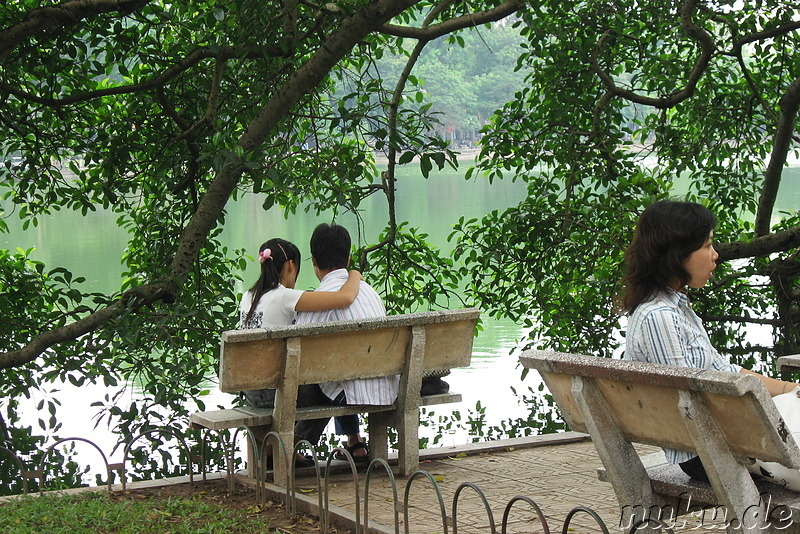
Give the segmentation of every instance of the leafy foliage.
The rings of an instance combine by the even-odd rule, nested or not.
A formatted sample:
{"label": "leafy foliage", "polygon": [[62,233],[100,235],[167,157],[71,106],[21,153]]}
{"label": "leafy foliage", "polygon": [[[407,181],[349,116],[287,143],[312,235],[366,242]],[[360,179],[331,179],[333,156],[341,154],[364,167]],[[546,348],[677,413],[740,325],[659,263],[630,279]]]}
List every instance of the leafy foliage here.
{"label": "leafy foliage", "polygon": [[[142,401],[125,405],[121,396],[97,400],[101,419],[127,438],[162,425],[179,425],[189,398],[203,408],[204,382],[216,365],[216,336],[235,311],[234,283],[243,271],[243,251],[227,251],[219,241],[227,200],[253,192],[267,209],[356,212],[368,195],[386,197],[386,226],[377,243],[364,243],[353,256],[394,312],[458,304],[463,294],[491,315],[511,317],[525,325],[531,345],[609,356],[619,351],[625,325],[616,309],[623,252],[641,209],[656,199],[674,196],[705,202],[717,215],[722,264],[710,290],[694,295],[695,307],[712,328],[712,340],[750,368],[771,363],[758,356],[798,352],[797,250],[800,234],[796,213],[774,214],[775,197],[789,156],[797,157],[798,24],[786,2],[582,2],[347,0],[322,4],[244,0],[211,0],[189,3],[131,0],[95,4],[66,0],[57,11],[28,0],[0,7],[0,130],[0,207],[34,229],[41,215],[60,210],[114,212],[131,237],[123,258],[126,276],[118,291],[104,296],[85,289],[81,275],[31,262],[25,251],[0,252],[0,309],[5,317],[0,362],[5,440],[31,452],[44,437],[20,425],[15,411],[19,397],[58,381],[135,384],[145,392]],[[398,168],[417,161],[423,174],[459,163],[447,128],[472,129],[483,122],[478,164],[465,172],[468,179],[525,181],[529,196],[516,207],[454,224],[452,258],[428,245],[426,231],[396,218],[394,191],[403,183]],[[754,346],[740,325],[756,323],[773,329],[774,346]],[[486,51],[522,35],[520,49],[495,56]],[[379,171],[374,161],[375,150],[387,156],[387,169]],[[44,417],[42,433],[56,433],[59,424]],[[507,76],[486,67],[491,61],[506,66]],[[556,428],[555,420],[519,424]],[[57,13],[70,12],[68,25]]]}

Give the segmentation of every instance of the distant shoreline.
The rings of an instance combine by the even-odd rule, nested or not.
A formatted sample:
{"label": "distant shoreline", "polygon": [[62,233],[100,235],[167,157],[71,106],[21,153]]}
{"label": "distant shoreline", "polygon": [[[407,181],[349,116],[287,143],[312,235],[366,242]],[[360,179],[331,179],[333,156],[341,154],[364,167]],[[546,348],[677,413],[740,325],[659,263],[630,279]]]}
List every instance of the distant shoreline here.
{"label": "distant shoreline", "polygon": [[[473,161],[480,151],[480,149],[476,148],[467,148],[463,149],[453,150],[458,153],[457,160],[460,161]],[[374,153],[374,159],[376,164],[380,165],[384,165],[388,164],[388,158],[384,154],[380,153]],[[413,161],[417,161],[416,157]]]}

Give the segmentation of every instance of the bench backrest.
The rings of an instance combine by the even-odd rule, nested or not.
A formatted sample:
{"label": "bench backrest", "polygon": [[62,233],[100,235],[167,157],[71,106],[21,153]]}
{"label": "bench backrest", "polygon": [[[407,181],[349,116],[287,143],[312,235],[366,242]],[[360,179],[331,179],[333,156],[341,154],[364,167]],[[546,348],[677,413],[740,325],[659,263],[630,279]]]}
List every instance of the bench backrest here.
{"label": "bench backrest", "polygon": [[421,370],[437,370],[469,366],[479,309],[463,309],[416,313],[364,319],[355,321],[341,321],[259,329],[225,331],[222,336],[220,363],[220,389],[225,392],[237,392],[243,390],[277,387],[283,374],[288,350],[294,346],[300,350],[298,384],[304,384],[401,374],[404,369],[412,338],[412,328],[424,332],[424,358]]}
{"label": "bench backrest", "polygon": [[[734,455],[737,459],[753,458],[780,463],[788,467],[800,468],[800,453],[761,380],[751,375],[677,367],[547,351],[528,350],[519,357],[524,367],[538,370],[572,430],[587,432],[586,409],[582,411],[576,400],[573,388],[590,386],[599,392],[604,402],[601,409],[610,412],[627,441],[696,452],[697,448],[686,426],[679,402],[681,398],[704,404]],[[587,415],[599,419],[608,414],[591,413]]]}

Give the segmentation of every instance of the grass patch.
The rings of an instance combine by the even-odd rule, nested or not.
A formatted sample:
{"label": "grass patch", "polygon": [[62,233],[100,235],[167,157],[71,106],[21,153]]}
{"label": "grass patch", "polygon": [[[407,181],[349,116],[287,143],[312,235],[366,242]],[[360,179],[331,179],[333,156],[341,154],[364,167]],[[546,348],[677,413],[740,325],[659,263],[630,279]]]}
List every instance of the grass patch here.
{"label": "grass patch", "polygon": [[173,497],[156,499],[112,498],[107,492],[88,492],[75,495],[55,495],[47,494],[41,497],[26,496],[0,505],[0,527],[5,534],[29,534],[33,533],[62,534],[159,534],[164,533],[177,534],[281,532],[270,529],[270,518],[260,515],[260,508],[254,506],[251,512],[226,508],[224,503],[209,503],[197,498],[179,498]]}

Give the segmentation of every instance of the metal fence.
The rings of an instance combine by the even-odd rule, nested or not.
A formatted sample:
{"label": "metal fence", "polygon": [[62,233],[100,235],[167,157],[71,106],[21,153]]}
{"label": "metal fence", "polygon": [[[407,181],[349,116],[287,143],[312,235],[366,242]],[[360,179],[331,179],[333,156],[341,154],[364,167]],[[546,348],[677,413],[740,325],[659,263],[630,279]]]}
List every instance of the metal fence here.
{"label": "metal fence", "polygon": [[[296,514],[298,499],[294,463],[289,461],[296,452],[309,450],[316,463],[315,473],[317,492],[316,514],[319,518],[321,532],[328,532],[332,523],[329,486],[332,464],[333,452],[324,460],[319,457],[309,442],[303,440],[289,450],[278,435],[270,431],[259,443],[250,428],[240,427],[232,433],[203,430],[200,434],[200,455],[191,455],[186,436],[179,430],[165,427],[149,430],[138,435],[124,446],[122,462],[109,463],[105,454],[96,444],[86,438],[78,437],[60,439],[48,448],[37,465],[31,468],[13,451],[0,445],[0,454],[9,455],[19,470],[23,485],[23,493],[28,494],[30,480],[36,480],[40,494],[46,491],[48,458],[56,447],[67,442],[84,442],[98,451],[104,463],[103,469],[108,476],[107,489],[112,493],[112,474],[116,473],[119,478],[122,492],[127,489],[127,473],[132,448],[143,437],[154,434],[166,435],[175,439],[190,461],[185,467],[190,484],[195,484],[195,476],[207,481],[207,460],[211,434],[215,434],[224,459],[225,471],[229,492],[236,492],[235,459],[239,451],[237,442],[254,448],[256,498],[258,505],[277,498],[286,503],[285,512],[291,515]],[[438,508],[439,518],[438,523],[424,526],[431,532],[456,533],[469,519],[462,516],[461,502],[465,494],[472,493],[482,502],[486,527],[482,530],[492,534],[509,532],[509,519],[514,509],[518,514],[521,507],[536,516],[536,532],[551,533],[546,515],[534,500],[523,495],[515,496],[506,503],[499,526],[483,490],[476,485],[468,482],[460,484],[455,491],[449,510],[435,477],[425,470],[418,470],[407,478],[401,497],[396,479],[388,462],[384,459],[373,459],[364,474],[362,499],[361,492],[361,480],[352,456],[344,449],[338,448],[348,461],[352,475],[355,509],[355,519],[350,526],[356,534],[364,532],[409,532],[411,519],[409,515],[411,489],[424,483],[430,490],[431,508]],[[376,473],[385,474],[391,487],[393,503],[380,503],[393,508],[394,525],[370,525],[370,488]],[[589,507],[577,506],[570,511],[563,521],[561,530],[563,534],[577,530],[585,533],[586,527],[575,528],[573,522],[577,516],[588,516],[596,526],[596,531],[609,534],[609,529],[600,516]],[[285,480],[268,484],[270,448],[277,448],[279,457],[290,466]],[[641,530],[673,533],[670,525],[659,518],[647,518],[630,526],[629,533]]]}

